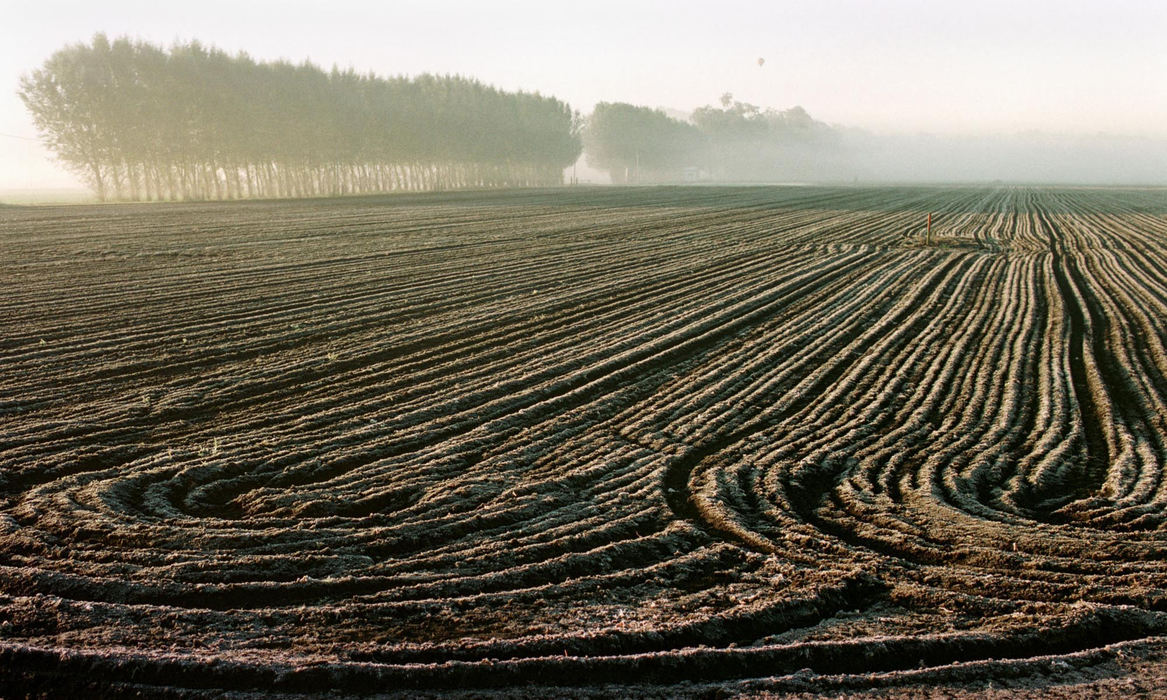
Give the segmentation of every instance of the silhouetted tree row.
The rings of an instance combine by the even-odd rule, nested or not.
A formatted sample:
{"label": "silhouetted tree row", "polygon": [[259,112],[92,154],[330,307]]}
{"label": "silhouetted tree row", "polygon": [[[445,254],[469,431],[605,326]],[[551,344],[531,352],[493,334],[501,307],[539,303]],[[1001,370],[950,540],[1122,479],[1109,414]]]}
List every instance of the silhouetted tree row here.
{"label": "silhouetted tree row", "polygon": [[720,107],[708,106],[697,109],[688,122],[671,118],[662,111],[620,103],[599,103],[588,120],[582,136],[589,164],[609,172],[614,182],[665,182],[697,177],[727,181],[803,179],[832,176],[848,170],[841,148],[841,134],[830,126],[814,120],[801,106],[779,111],[734,101],[731,94],[722,95]]}
{"label": "silhouetted tree row", "polygon": [[291,197],[392,191],[561,184],[563,169],[576,160],[581,150],[577,119],[565,102],[533,93],[506,93],[473,80],[454,76],[384,77],[334,69],[328,73],[309,63],[256,62],[243,53],[235,56],[191,42],[165,50],[150,44],[96,35],[91,44],[72,45],[54,53],[43,66],[22,78],[20,93],[46,143],[64,163],[85,180],[101,199],[218,199],[252,197]]}

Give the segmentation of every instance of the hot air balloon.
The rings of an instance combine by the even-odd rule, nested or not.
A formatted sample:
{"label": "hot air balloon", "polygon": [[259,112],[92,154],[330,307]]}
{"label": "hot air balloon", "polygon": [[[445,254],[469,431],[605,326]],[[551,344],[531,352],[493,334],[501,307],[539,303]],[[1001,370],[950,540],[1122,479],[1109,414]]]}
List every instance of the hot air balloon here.
{"label": "hot air balloon", "polygon": [[762,57],[758,57],[757,62],[758,66],[761,67],[764,65],[765,61],[766,60]]}

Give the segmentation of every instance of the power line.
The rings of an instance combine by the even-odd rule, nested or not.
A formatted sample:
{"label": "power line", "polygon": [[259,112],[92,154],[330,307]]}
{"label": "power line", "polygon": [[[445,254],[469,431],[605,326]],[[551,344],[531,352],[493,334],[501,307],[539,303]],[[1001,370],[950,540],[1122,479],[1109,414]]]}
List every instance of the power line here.
{"label": "power line", "polygon": [[40,141],[36,138],[22,136],[11,134],[4,133],[0,132],[0,136],[23,140],[32,141]]}

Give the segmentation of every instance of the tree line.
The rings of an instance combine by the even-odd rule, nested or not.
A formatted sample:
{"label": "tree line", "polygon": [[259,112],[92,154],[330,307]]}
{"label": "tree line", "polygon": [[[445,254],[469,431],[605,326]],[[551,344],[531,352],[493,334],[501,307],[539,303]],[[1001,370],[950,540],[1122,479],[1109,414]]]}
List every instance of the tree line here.
{"label": "tree line", "polygon": [[813,119],[801,106],[780,111],[735,101],[731,94],[724,94],[718,107],[710,105],[696,109],[688,120],[673,119],[662,111],[623,103],[597,103],[582,136],[589,165],[609,172],[614,182],[665,182],[696,178],[726,181],[766,181],[836,177],[847,168],[842,147],[842,134],[834,128]]}
{"label": "tree line", "polygon": [[509,93],[460,76],[383,77],[335,68],[329,73],[310,63],[262,62],[190,42],[165,49],[147,43],[96,35],[90,44],[78,43],[55,52],[41,67],[22,77],[19,92],[47,146],[103,200],[208,199],[321,196],[393,191],[562,184],[563,169],[575,162],[581,152],[580,119],[563,101],[533,93]]}

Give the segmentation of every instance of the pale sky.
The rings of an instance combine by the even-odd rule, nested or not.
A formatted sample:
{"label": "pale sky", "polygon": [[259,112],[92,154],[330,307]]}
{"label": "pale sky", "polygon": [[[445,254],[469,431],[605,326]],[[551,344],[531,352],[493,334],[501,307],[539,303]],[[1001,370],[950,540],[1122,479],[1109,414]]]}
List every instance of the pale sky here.
{"label": "pale sky", "polygon": [[1167,3],[1160,0],[899,0],[699,1],[677,0],[491,1],[427,0],[200,0],[194,3],[153,0],[0,0],[0,189],[76,186],[74,179],[55,166],[37,142],[35,130],[16,94],[19,76],[41,65],[53,51],[102,31],[112,38],[123,35],[163,45],[195,39],[233,53],[242,49],[258,59],[309,60],[325,68],[338,65],[381,74],[460,73],[500,87],[552,94],[587,114],[597,101],[617,101],[689,111],[731,91],[738,100],[781,109],[799,104],[820,121],[884,132],[952,134],[1012,133],[1035,130],[1057,134],[1115,134],[1167,138]]}

